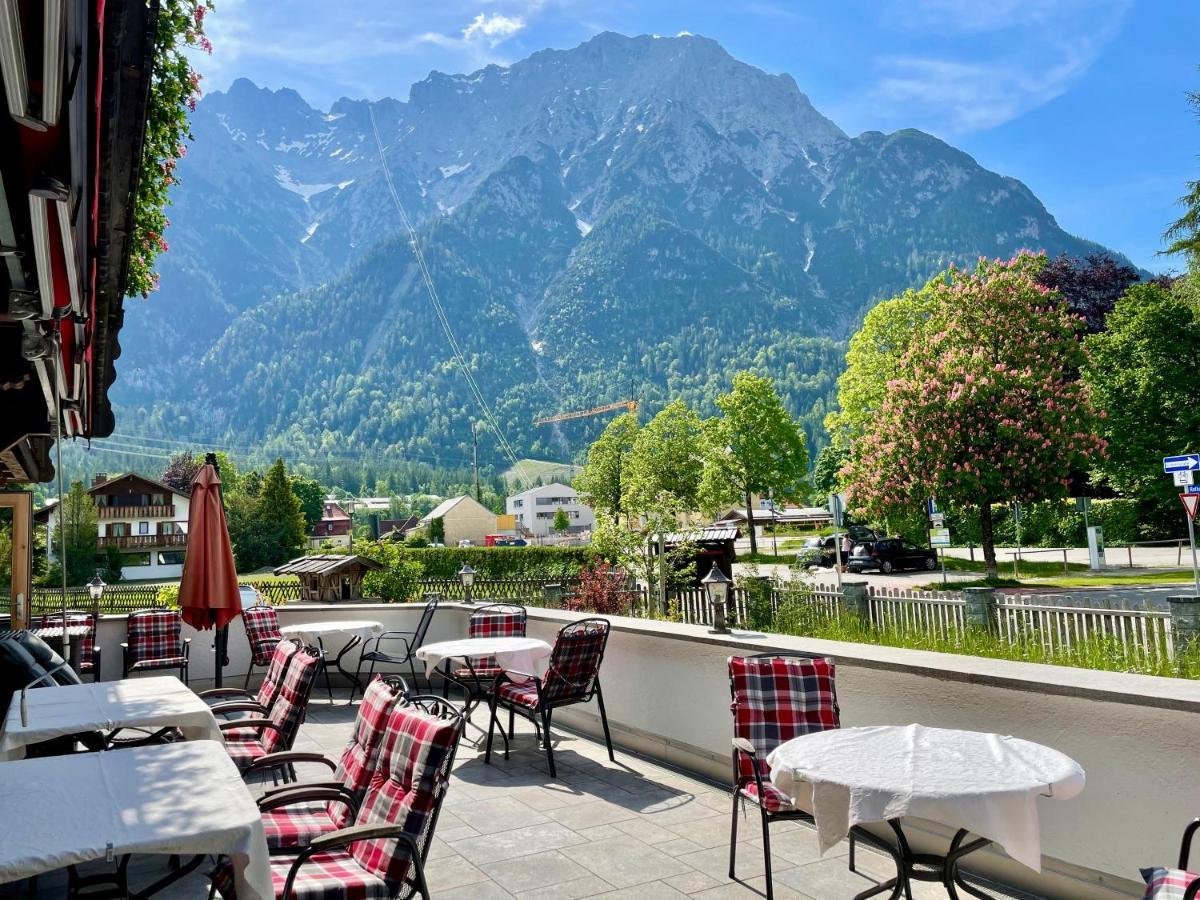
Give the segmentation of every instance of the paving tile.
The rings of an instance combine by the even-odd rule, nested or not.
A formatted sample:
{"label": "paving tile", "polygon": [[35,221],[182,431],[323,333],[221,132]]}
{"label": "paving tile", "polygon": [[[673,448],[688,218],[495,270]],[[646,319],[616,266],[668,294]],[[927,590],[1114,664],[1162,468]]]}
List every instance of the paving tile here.
{"label": "paving tile", "polygon": [[625,833],[617,829],[615,824],[604,824],[581,829],[574,829],[579,836],[587,841],[594,841],[620,837]]}
{"label": "paving tile", "polygon": [[[706,900],[766,900],[766,877],[759,876],[745,881],[728,881],[718,886],[691,894],[692,900],[699,898]],[[832,900],[836,898],[849,897],[849,894],[837,894],[813,896],[799,892],[781,883],[776,879],[773,885],[773,895],[776,900]]]}
{"label": "paving tile", "polygon": [[547,811],[545,815],[572,829],[587,828],[598,825],[603,825],[634,818],[637,814],[632,810],[605,800],[594,800],[587,803],[573,804],[556,809]]}
{"label": "paving tile", "polygon": [[545,814],[536,811],[514,799],[506,797],[497,797],[489,799],[478,800],[470,804],[456,808],[453,813],[465,824],[480,834],[488,834],[546,823],[550,821]]}
{"label": "paving tile", "polygon": [[[728,880],[729,861],[727,848],[710,848],[677,857],[677,859],[692,868],[710,875],[722,881]],[[749,879],[765,873],[765,860],[762,852],[739,846],[736,868],[736,873],[739,879]],[[772,855],[772,868],[775,873],[791,868],[791,863],[780,857]],[[842,862],[843,869],[846,864]]]}
{"label": "paving tile", "polygon": [[441,892],[467,885],[475,885],[488,881],[488,875],[460,855],[454,854],[437,860],[429,861],[425,869],[426,878],[431,892],[436,896],[440,896]]}
{"label": "paving tile", "polygon": [[679,835],[672,831],[653,822],[642,816],[613,823],[613,828],[639,840],[646,844],[653,845],[677,839]]}
{"label": "paving tile", "polygon": [[777,885],[782,884],[813,897],[821,898],[839,896],[852,896],[875,885],[878,881],[859,872],[849,872],[846,859],[834,858],[789,868],[775,873],[774,878]]}
{"label": "paving tile", "polygon": [[679,900],[688,896],[662,881],[654,881],[627,888],[598,895],[598,900],[651,900]]}
{"label": "paving tile", "polygon": [[514,900],[513,896],[494,882],[488,881],[464,886],[448,890],[438,891],[431,887],[431,891],[436,900]]}
{"label": "paving tile", "polygon": [[613,887],[598,876],[590,873],[584,877],[556,885],[531,891],[518,893],[517,900],[577,900],[601,894],[612,893]]}
{"label": "paving tile", "polygon": [[671,840],[660,843],[654,845],[657,849],[669,855],[678,857],[704,849],[701,845],[686,838],[682,837],[677,837]]}
{"label": "paving tile", "polygon": [[579,844],[562,850],[566,855],[619,888],[642,884],[688,871],[690,867],[667,855],[628,836]]}
{"label": "paving tile", "polygon": [[[728,846],[730,840],[731,822],[728,815],[714,815],[702,806],[694,811],[697,817],[693,819],[678,817],[672,821],[665,822],[664,827],[678,835],[686,838],[706,848]],[[738,837],[740,843],[761,834],[760,821],[756,814],[754,819],[738,819]],[[654,815],[647,817],[652,821],[659,821]]]}
{"label": "paving tile", "polygon": [[455,851],[478,865],[535,853],[567,847],[581,843],[585,840],[569,829],[557,823],[548,823],[448,842]]}
{"label": "paving tile", "polygon": [[556,850],[490,863],[483,867],[488,876],[505,889],[514,893],[544,888],[587,877],[591,872]]}

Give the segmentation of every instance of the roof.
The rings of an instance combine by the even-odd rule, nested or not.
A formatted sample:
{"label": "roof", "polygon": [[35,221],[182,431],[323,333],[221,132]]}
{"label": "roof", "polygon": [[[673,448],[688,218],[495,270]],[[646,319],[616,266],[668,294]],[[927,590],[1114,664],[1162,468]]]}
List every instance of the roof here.
{"label": "roof", "polygon": [[274,569],[274,575],[323,575],[332,574],[354,565],[359,565],[367,569],[378,570],[384,568],[382,564],[360,555],[318,554],[296,558]]}
{"label": "roof", "polygon": [[87,493],[92,494],[99,490],[110,486],[127,479],[136,478],[163,489],[164,491],[190,498],[190,491],[184,491],[178,490],[157,479],[135,472],[131,472],[115,476],[97,484],[94,484],[87,489]]}
{"label": "roof", "polygon": [[544,492],[549,489],[554,489],[557,491],[565,491],[574,496],[578,496],[577,491],[571,486],[558,482],[552,482],[547,484],[530,487],[518,493],[509,495],[508,499],[513,499],[536,493]]}
{"label": "roof", "polygon": [[337,520],[350,520],[351,516],[337,503],[332,501],[324,501],[323,506],[323,510],[322,521]]}
{"label": "roof", "polygon": [[468,495],[461,495],[456,497],[446,499],[431,511],[420,519],[420,524],[425,524],[436,518],[441,518],[465,501],[477,507],[490,515],[492,511],[488,509]]}
{"label": "roof", "polygon": [[740,535],[740,529],[733,527],[724,527],[710,526],[686,532],[666,534],[664,538],[667,543],[703,542],[712,542],[736,540]]}

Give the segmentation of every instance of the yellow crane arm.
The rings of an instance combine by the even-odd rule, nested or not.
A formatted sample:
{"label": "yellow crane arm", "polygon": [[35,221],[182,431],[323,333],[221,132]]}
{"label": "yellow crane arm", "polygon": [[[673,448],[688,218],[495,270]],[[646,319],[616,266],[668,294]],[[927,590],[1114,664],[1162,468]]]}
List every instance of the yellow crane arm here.
{"label": "yellow crane arm", "polygon": [[625,400],[599,406],[584,410],[573,411],[536,419],[534,424],[539,425],[568,420],[593,416],[623,409],[631,413],[636,413],[638,405],[638,400]]}

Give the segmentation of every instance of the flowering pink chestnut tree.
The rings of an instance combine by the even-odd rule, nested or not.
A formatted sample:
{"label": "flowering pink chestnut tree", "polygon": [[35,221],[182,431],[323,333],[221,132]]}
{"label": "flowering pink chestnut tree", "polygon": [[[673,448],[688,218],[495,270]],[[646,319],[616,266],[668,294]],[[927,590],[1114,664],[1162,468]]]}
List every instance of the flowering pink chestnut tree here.
{"label": "flowering pink chestnut tree", "polygon": [[898,364],[881,409],[851,446],[851,458],[845,469],[851,506],[876,515],[911,507],[935,496],[941,504],[978,509],[988,576],[997,576],[991,503],[1014,501],[1034,501],[1066,495],[1071,474],[1104,452],[1105,442],[1095,434],[1095,414],[1086,385],[1077,378],[1086,356],[1080,340],[1081,320],[1066,309],[1056,294],[1036,282],[1046,256],[1023,252],[1009,261],[981,259],[973,272],[950,267],[933,285],[934,308]]}

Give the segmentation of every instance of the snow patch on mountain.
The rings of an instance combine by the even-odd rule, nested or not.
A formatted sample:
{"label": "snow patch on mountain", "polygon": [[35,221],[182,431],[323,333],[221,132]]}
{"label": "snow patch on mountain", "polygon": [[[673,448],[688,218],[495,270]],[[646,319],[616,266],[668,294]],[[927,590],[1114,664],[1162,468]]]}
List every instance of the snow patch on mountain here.
{"label": "snow patch on mountain", "polygon": [[337,186],[337,183],[329,183],[309,184],[297,182],[289,169],[281,165],[275,165],[275,180],[283,188],[302,197],[306,203],[314,196]]}

